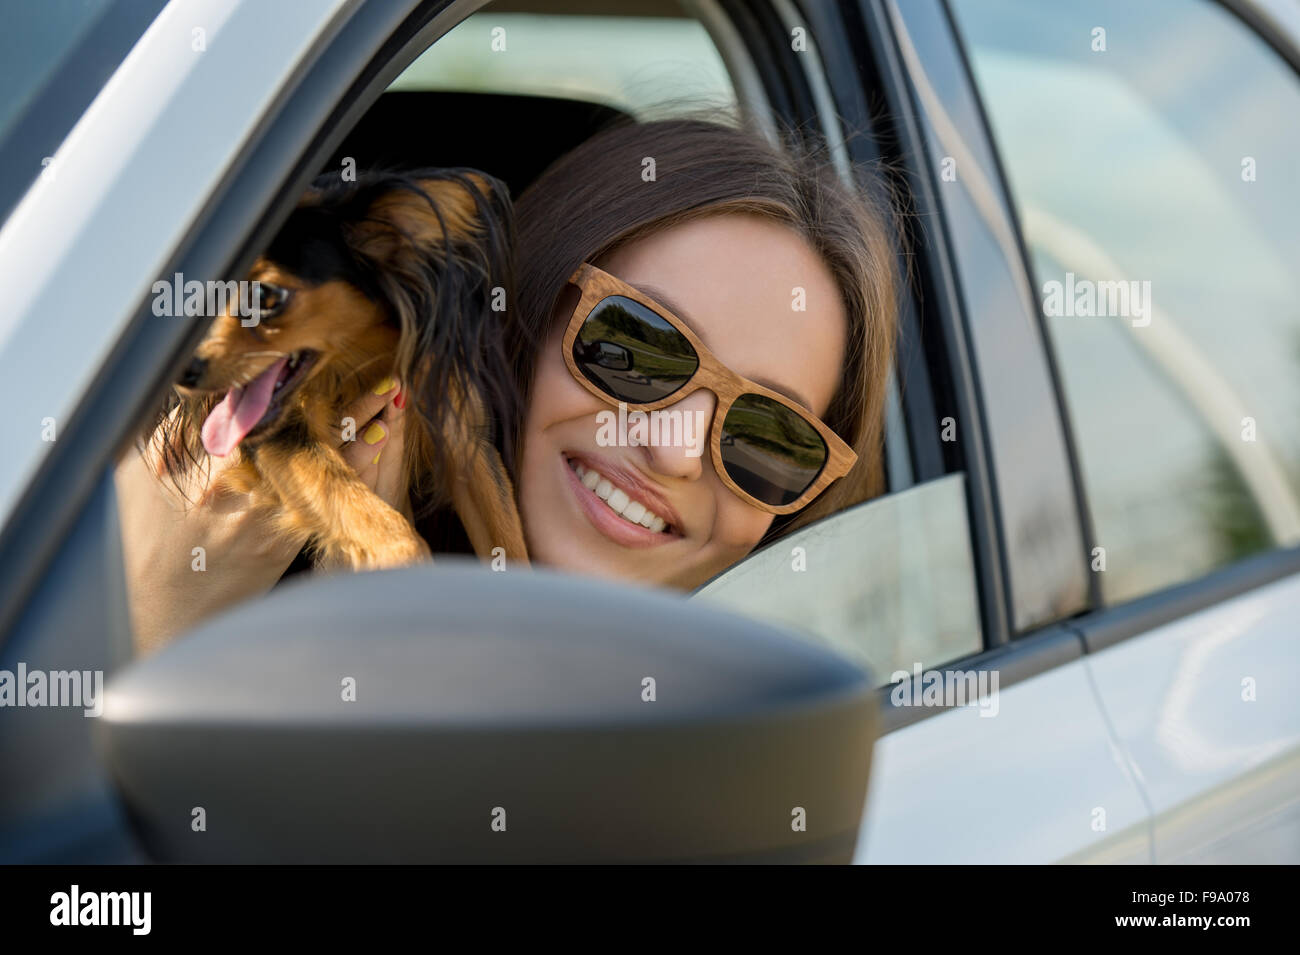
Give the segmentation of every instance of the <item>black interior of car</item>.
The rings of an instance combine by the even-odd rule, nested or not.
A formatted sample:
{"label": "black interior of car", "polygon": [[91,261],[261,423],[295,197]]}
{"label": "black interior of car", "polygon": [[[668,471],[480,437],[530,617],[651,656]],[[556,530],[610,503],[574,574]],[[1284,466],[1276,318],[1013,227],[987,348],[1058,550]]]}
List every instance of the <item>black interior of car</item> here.
{"label": "black interior of car", "polygon": [[631,118],[621,111],[603,104],[543,96],[433,91],[391,91],[383,94],[342,143],[322,172],[337,172],[346,158],[353,158],[358,171],[379,167],[394,169],[463,166],[486,171],[505,182],[516,199],[554,160],[610,124]]}

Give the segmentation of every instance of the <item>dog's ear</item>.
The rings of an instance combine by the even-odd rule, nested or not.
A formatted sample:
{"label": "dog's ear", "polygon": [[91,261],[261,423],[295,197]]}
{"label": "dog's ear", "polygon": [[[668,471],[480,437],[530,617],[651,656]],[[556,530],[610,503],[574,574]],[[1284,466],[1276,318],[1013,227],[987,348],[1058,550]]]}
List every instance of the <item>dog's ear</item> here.
{"label": "dog's ear", "polygon": [[[369,206],[365,219],[354,227],[351,244],[364,256],[381,265],[400,263],[403,258],[412,253],[419,255],[444,244],[449,239],[470,239],[479,229],[478,200],[462,183],[454,179],[421,179],[413,181],[417,188],[395,188],[381,195]],[[484,178],[468,172],[465,177],[484,199],[490,194],[490,188]]]}

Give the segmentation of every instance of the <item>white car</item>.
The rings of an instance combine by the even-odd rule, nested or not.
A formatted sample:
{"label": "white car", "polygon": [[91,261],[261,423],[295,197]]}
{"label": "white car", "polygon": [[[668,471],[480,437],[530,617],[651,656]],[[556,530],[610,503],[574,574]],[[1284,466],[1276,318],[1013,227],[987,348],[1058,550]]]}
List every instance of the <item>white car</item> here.
{"label": "white car", "polygon": [[[898,862],[1300,862],[1300,309],[1290,281],[1300,254],[1300,7],[1286,0],[1102,0],[1064,7],[1027,0],[573,0],[175,0],[6,5],[3,14],[22,51],[0,67],[0,585],[0,861],[735,860]],[[149,289],[163,275],[239,276],[318,170],[344,161],[478,166],[520,190],[552,160],[616,115],[657,116],[672,95],[799,126],[826,143],[844,173],[881,161],[862,189],[894,188],[908,209],[897,243],[912,276],[887,427],[888,493],[755,553],[685,600],[544,573],[510,575],[455,564],[286,585],[148,659],[132,663],[111,475],[114,463],[204,330],[199,323],[152,315]],[[102,715],[27,693],[34,673],[106,676]],[[223,830],[195,840],[194,791]],[[358,709],[336,706],[340,675],[358,683]],[[348,609],[381,592],[388,610],[362,618]],[[494,840],[496,812],[533,823]]]}

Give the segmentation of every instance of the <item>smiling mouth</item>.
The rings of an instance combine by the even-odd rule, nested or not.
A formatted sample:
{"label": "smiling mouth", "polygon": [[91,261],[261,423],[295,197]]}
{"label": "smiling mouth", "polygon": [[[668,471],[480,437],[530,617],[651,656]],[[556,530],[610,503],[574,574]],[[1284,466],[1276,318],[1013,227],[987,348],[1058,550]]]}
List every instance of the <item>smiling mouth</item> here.
{"label": "smiling mouth", "polygon": [[668,521],[617,485],[593,466],[581,462],[571,457],[565,456],[565,463],[578,479],[579,483],[601,501],[610,512],[630,525],[664,536],[677,536],[677,531]]}
{"label": "smiling mouth", "polygon": [[314,351],[302,350],[279,359],[247,383],[231,388],[220,403],[209,414],[202,427],[203,444],[208,453],[223,458],[244,440],[263,436],[279,419],[285,410],[288,399],[303,382],[319,355]]}

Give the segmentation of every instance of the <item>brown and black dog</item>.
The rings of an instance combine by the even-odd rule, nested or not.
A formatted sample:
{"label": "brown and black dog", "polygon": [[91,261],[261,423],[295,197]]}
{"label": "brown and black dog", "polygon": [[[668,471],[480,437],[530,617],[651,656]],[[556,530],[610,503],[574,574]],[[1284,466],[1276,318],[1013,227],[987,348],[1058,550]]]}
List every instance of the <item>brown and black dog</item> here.
{"label": "brown and black dog", "polygon": [[385,377],[396,373],[406,402],[404,470],[408,492],[426,509],[453,504],[479,555],[503,546],[508,557],[527,562],[512,486],[493,441],[494,430],[517,420],[518,401],[504,347],[502,318],[490,305],[510,284],[511,211],[504,184],[473,170],[438,169],[407,173],[367,173],[348,183],[335,176],[316,181],[246,278],[257,294],[252,320],[231,307],[215,320],[176,384],[176,393],[155,424],[162,470],[175,480],[207,454],[239,459],[220,479],[227,488],[248,493],[279,535],[308,544],[318,565],[359,569],[402,565],[428,557],[428,548],[407,517],[383,501],[360,480],[338,450],[345,437],[344,411]]}

